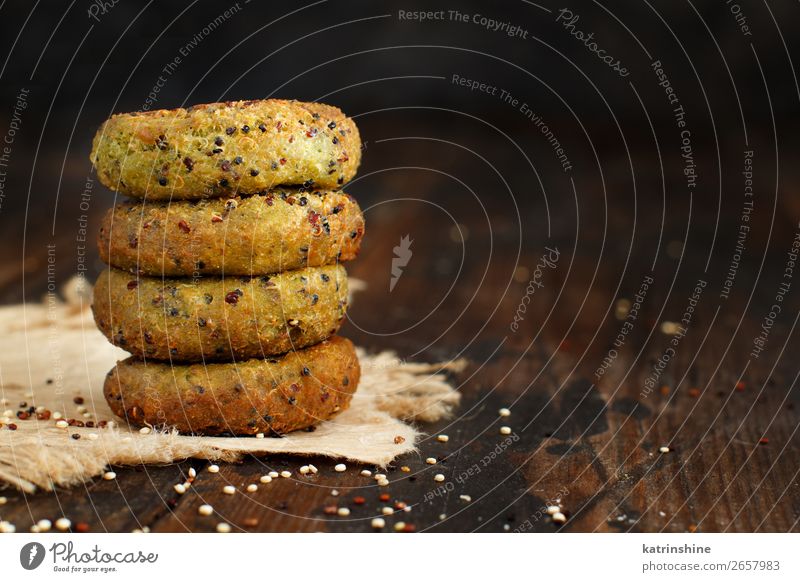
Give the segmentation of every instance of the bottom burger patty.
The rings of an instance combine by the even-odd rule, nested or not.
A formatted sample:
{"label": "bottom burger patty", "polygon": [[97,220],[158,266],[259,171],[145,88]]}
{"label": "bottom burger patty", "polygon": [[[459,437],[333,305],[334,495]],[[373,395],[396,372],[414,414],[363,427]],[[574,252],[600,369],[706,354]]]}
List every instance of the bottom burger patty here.
{"label": "bottom burger patty", "polygon": [[147,425],[174,428],[183,433],[199,435],[252,435],[258,433],[281,434],[315,425],[348,407],[360,377],[360,369],[354,346],[350,340],[336,336],[313,346],[270,359],[252,359],[235,363],[184,364],[177,365],[131,358],[121,361],[108,373],[104,385],[104,394],[113,412],[135,426]]}

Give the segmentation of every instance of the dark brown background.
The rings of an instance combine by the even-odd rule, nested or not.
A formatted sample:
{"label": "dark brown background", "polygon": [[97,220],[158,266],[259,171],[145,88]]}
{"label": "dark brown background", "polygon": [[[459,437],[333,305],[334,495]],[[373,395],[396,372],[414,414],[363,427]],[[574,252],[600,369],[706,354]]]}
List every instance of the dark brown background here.
{"label": "dark brown background", "polygon": [[[750,358],[750,349],[776,294],[798,226],[796,143],[799,92],[795,73],[798,8],[793,4],[739,3],[754,34],[744,37],[723,2],[635,2],[623,8],[579,1],[569,5],[603,48],[622,59],[632,74],[622,80],[555,22],[554,15],[524,2],[460,3],[460,10],[519,24],[530,32],[527,41],[458,22],[401,22],[397,12],[423,6],[328,1],[267,24],[300,6],[247,3],[185,58],[159,95],[158,106],[272,96],[327,100],[355,116],[367,145],[359,177],[347,189],[364,207],[369,227],[361,256],[348,270],[369,284],[354,303],[344,333],[369,350],[392,349],[412,362],[467,357],[471,366],[453,379],[465,400],[453,421],[421,427],[427,434],[448,433],[449,444],[425,438],[418,454],[400,459],[389,470],[391,498],[414,506],[410,513],[386,519],[438,531],[554,531],[540,507],[559,496],[569,513],[567,531],[797,531],[800,514],[796,319],[800,282],[794,280],[760,358]],[[20,88],[30,88],[29,105],[15,140],[0,214],[3,255],[0,295],[5,303],[39,300],[46,286],[45,248],[55,242],[59,283],[74,275],[79,195],[92,171],[87,157],[93,132],[109,113],[140,109],[162,69],[192,37],[229,6],[222,2],[119,4],[95,22],[86,15],[90,2],[46,8],[19,2],[0,7],[0,42],[7,60],[0,72],[0,131],[5,132]],[[212,530],[218,518],[197,518],[200,495],[237,528],[256,531],[365,531],[380,506],[377,489],[352,466],[345,475],[332,472],[333,461],[312,460],[321,470],[317,478],[273,482],[253,495],[221,496],[222,484],[246,485],[271,468],[296,470],[304,460],[270,457],[229,466],[212,476],[196,460],[168,467],[118,468],[119,480],[27,497],[11,492],[1,514],[24,530],[36,519],[66,515],[96,531],[125,531],[146,525],[157,531]],[[687,114],[699,179],[691,195],[685,186],[675,121],[649,64],[661,60]],[[564,173],[545,137],[520,112],[497,98],[452,85],[453,73],[503,87],[540,114],[567,152],[574,170]],[[671,339],[660,331],[661,322],[679,320],[699,279],[708,282],[689,327],[653,393],[643,397],[643,385]],[[593,376],[620,328],[614,304],[633,297],[647,274],[654,279],[634,328],[602,382]],[[737,244],[743,198],[743,151],[754,150],[754,212],[729,300],[719,296]],[[516,333],[509,326],[546,245],[560,250],[557,268],[548,269]],[[405,234],[413,238],[413,255],[394,291],[389,292],[392,249]],[[507,423],[519,438],[482,466],[500,441],[498,407],[513,408]],[[95,182],[89,216],[91,229],[115,197]],[[171,488],[191,465],[201,473],[190,493],[179,498]],[[349,519],[327,517],[322,508],[337,503],[352,508]],[[440,470],[454,486],[443,495],[430,495]],[[423,464],[427,455],[442,459],[436,468]],[[481,471],[462,480],[476,463]]]}

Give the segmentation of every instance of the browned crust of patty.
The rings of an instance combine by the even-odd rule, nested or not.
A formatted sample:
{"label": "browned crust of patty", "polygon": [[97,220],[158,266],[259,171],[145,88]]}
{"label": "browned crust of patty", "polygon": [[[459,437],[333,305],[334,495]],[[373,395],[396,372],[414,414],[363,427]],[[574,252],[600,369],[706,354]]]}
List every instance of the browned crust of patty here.
{"label": "browned crust of patty", "polygon": [[239,194],[253,194],[283,185],[325,188],[337,188],[352,179],[360,163],[361,143],[356,124],[337,108],[322,104],[270,99],[259,101],[239,101],[199,105],[185,109],[162,110],[114,115],[101,126],[94,139],[90,158],[102,183],[110,188],[133,197],[168,200],[227,197]]}
{"label": "browned crust of patty", "polygon": [[112,268],[101,273],[94,288],[93,308],[96,325],[112,343],[138,356],[179,362],[226,361],[263,357],[309,346],[333,335],[342,324],[347,306],[347,275],[342,265],[330,265],[287,271],[270,276],[254,277],[159,278],[138,276]]}
{"label": "browned crust of patty", "polygon": [[98,245],[101,259],[114,267],[147,275],[190,276],[199,274],[226,275],[268,274],[310,266],[318,266],[355,259],[364,233],[364,219],[358,204],[346,193],[335,191],[318,191],[276,190],[271,192],[240,198],[169,202],[131,200],[109,209],[102,221],[98,237]]}
{"label": "browned crust of patty", "polygon": [[254,359],[236,363],[173,365],[131,358],[121,361],[107,375],[104,385],[104,395],[113,412],[135,426],[173,427],[182,433],[201,435],[275,433],[281,434],[315,425],[348,407],[360,379],[360,369],[354,346],[348,339],[335,336],[322,343],[269,360]]}

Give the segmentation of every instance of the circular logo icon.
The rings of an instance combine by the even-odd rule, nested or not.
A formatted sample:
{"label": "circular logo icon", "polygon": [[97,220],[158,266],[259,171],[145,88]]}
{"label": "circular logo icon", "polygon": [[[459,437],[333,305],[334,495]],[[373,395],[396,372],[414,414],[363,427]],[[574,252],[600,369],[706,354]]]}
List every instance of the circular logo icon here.
{"label": "circular logo icon", "polygon": [[46,554],[44,546],[37,542],[30,542],[23,546],[20,552],[20,562],[23,568],[27,570],[33,570],[40,566],[44,559]]}

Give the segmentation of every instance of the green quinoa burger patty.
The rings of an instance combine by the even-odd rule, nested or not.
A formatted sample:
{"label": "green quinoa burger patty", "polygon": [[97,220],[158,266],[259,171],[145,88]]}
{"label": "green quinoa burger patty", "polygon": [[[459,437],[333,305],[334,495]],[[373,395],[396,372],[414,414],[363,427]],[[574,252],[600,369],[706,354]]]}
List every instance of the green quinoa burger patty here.
{"label": "green quinoa burger patty", "polygon": [[271,99],[258,101],[242,101],[197,105],[186,109],[162,110],[114,115],[101,126],[95,137],[90,158],[102,184],[129,196],[152,199],[194,199],[258,193],[282,185],[301,185],[305,187],[336,188],[353,178],[360,162],[361,142],[355,123],[337,108],[322,104]]}
{"label": "green quinoa burger patty", "polygon": [[231,434],[236,435],[252,435],[258,433],[280,434],[312,426],[347,408],[359,382],[360,368],[353,344],[347,339],[335,336],[319,344],[272,359],[252,359],[235,363],[187,364],[179,365],[141,360],[133,357],[120,362],[107,375],[104,385],[104,394],[113,412],[135,426],[147,425],[176,428],[179,432],[203,435]]}
{"label": "green quinoa burger patty", "polygon": [[109,209],[102,222],[98,238],[101,259],[115,267],[147,275],[186,276],[201,274],[245,275],[277,272],[350,260],[357,256],[364,231],[364,218],[356,201],[344,192],[330,191],[300,192],[296,190],[279,190],[242,198],[171,202],[129,201]]}
{"label": "green quinoa burger patty", "polygon": [[333,265],[288,271],[270,276],[252,277],[159,278],[139,277],[118,269],[109,269],[100,274],[94,289],[93,312],[98,327],[112,343],[138,356],[172,361],[189,362],[258,358],[309,346],[333,335],[342,324],[347,306],[347,275],[342,265]]}

